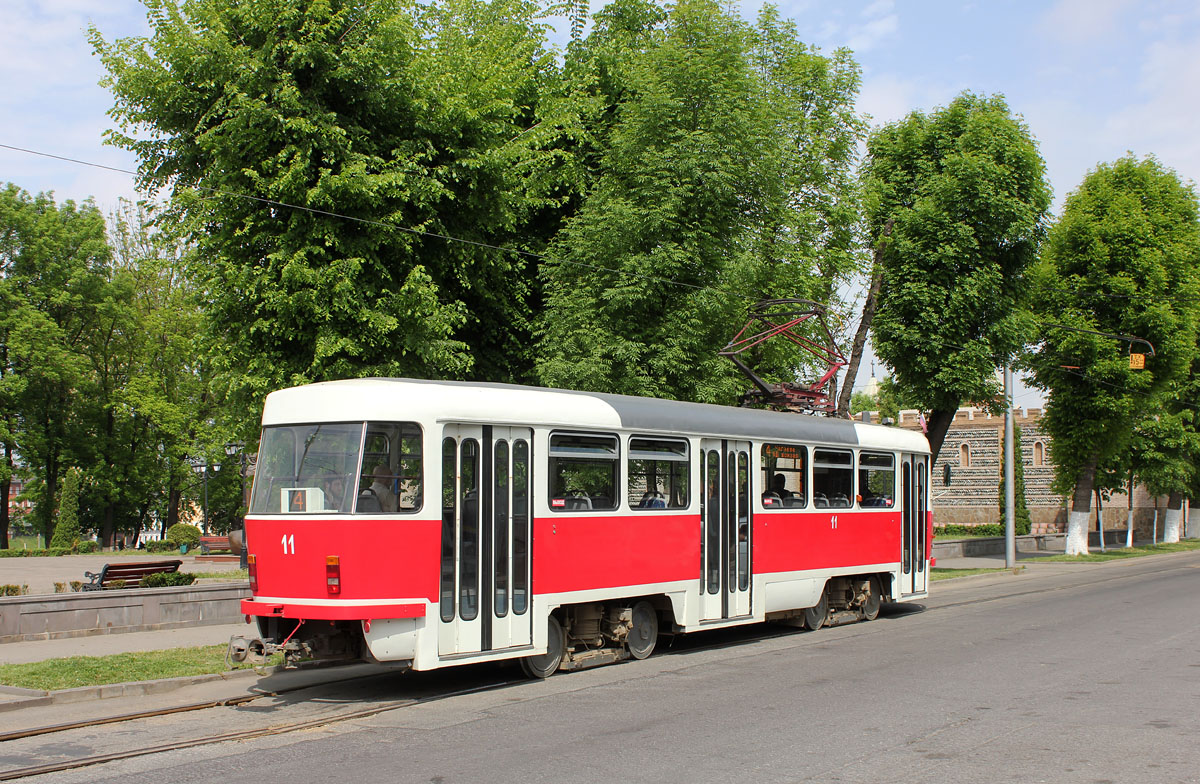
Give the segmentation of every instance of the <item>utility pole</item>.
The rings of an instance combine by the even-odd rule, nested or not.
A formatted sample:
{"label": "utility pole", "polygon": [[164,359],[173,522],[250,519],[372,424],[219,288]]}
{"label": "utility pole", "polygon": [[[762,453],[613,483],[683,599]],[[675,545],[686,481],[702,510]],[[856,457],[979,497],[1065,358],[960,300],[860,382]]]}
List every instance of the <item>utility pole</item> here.
{"label": "utility pole", "polygon": [[1005,458],[1004,492],[1005,496],[1005,563],[1007,568],[1014,568],[1016,559],[1015,538],[1015,470],[1012,377],[1012,370],[1010,365],[1006,363],[1004,371],[1005,417],[1004,452]]}

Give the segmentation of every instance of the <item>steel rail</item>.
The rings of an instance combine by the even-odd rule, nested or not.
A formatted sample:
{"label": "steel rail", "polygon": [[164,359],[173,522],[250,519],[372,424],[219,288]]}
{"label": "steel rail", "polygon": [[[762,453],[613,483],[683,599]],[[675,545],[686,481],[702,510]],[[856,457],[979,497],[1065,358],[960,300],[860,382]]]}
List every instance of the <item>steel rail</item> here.
{"label": "steel rail", "polygon": [[419,704],[501,688],[527,680],[522,678],[477,686],[422,698],[416,698],[354,711],[268,727],[237,731],[99,755],[14,769],[0,772],[0,781],[7,781],[86,767],[159,753],[174,751],[232,741],[239,741],[290,733],[371,716]]}

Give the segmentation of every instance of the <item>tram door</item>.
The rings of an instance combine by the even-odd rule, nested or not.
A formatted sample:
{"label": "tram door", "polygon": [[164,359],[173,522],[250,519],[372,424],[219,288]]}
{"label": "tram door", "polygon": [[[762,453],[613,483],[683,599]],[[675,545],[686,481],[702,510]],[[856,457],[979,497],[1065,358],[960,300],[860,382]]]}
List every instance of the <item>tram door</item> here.
{"label": "tram door", "polygon": [[701,620],[717,620],[751,615],[751,555],[752,551],[750,446],[749,442],[721,440],[704,440],[701,444],[701,580]]}
{"label": "tram door", "polygon": [[926,549],[928,516],[928,480],[927,457],[918,455],[907,455],[902,458],[902,492],[903,508],[902,513],[901,594],[907,595],[926,591],[928,578]]}
{"label": "tram door", "polygon": [[489,651],[531,645],[530,594],[530,558],[531,430],[527,428],[451,425],[445,427],[442,445],[442,517],[439,604],[439,654],[446,655]]}

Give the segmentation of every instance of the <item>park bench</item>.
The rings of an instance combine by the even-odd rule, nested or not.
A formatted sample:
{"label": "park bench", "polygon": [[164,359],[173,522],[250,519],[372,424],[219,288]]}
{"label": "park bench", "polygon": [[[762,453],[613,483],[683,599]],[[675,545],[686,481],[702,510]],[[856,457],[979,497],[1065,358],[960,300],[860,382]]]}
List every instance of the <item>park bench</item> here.
{"label": "park bench", "polygon": [[182,560],[171,560],[167,561],[147,561],[112,564],[105,564],[98,573],[85,572],[85,576],[91,581],[82,585],[82,591],[94,591],[109,588],[113,582],[123,581],[127,587],[136,587],[142,578],[151,574],[176,572],[182,564]]}
{"label": "park bench", "polygon": [[199,541],[200,552],[206,554],[212,551],[226,551],[230,550],[230,541],[228,536],[202,536]]}

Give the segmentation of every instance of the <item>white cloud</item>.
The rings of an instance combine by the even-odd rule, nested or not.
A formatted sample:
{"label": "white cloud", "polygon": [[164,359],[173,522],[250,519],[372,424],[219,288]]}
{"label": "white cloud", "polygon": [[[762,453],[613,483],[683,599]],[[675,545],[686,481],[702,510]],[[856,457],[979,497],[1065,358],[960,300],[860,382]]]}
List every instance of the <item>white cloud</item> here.
{"label": "white cloud", "polygon": [[1052,39],[1068,45],[1085,45],[1093,43],[1118,30],[1118,18],[1125,9],[1138,6],[1134,0],[1059,0],[1041,19],[1038,26],[1041,33]]}
{"label": "white cloud", "polygon": [[851,24],[846,31],[846,46],[856,52],[869,51],[884,41],[896,37],[900,28],[898,15],[895,11],[895,0],[876,0],[859,14],[866,22],[858,24]]}

